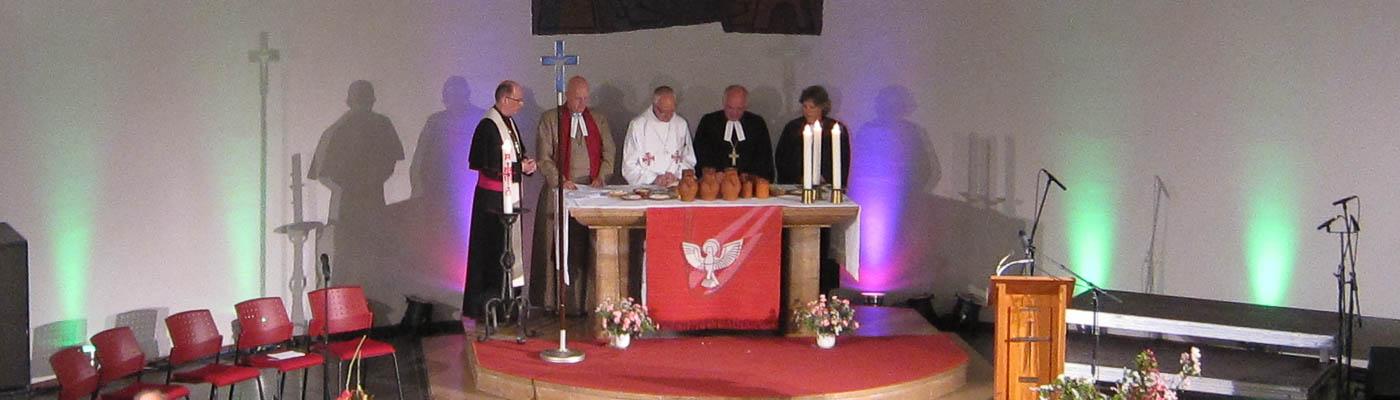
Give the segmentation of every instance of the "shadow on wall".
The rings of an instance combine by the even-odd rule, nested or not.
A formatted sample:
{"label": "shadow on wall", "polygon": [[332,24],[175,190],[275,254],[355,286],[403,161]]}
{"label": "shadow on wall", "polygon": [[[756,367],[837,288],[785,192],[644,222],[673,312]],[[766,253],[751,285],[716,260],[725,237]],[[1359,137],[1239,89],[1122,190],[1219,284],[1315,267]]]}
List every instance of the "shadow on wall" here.
{"label": "shadow on wall", "polygon": [[31,377],[53,376],[53,370],[48,360],[54,353],[65,348],[81,346],[87,343],[87,319],[73,319],[54,322],[35,327],[32,332],[32,343],[30,367]]}
{"label": "shadow on wall", "polygon": [[[352,108],[323,135],[309,174],[332,190],[328,234],[322,236],[321,251],[332,254],[334,285],[362,285],[375,315],[375,326],[398,323],[407,305],[406,296],[417,296],[432,302],[434,322],[458,319],[470,244],[471,207],[478,174],[467,167],[473,132],[487,109],[470,103],[472,88],[462,76],[451,76],[444,83],[442,93],[444,109],[429,115],[420,134],[409,169],[412,196],[407,200],[385,205],[382,185],[392,173],[396,162],[403,159],[402,146],[389,119],[372,111],[373,89],[365,93],[360,80],[351,86],[349,104]],[[525,106],[515,118],[528,155],[533,157],[534,123],[541,111],[533,93],[526,89]],[[524,234],[530,236],[532,213],[522,218]],[[523,204],[534,204],[536,192],[527,189]],[[522,187],[538,187],[537,178],[529,177]]]}
{"label": "shadow on wall", "polygon": [[160,357],[159,346],[157,335],[163,330],[158,330],[158,326],[163,326],[162,322],[164,318],[169,315],[169,309],[164,308],[156,309],[139,309],[116,314],[112,327],[127,327],[131,329],[147,359],[156,359]]}
{"label": "shadow on wall", "polygon": [[470,103],[471,88],[465,78],[454,76],[448,78],[441,89],[444,109],[429,115],[419,136],[410,169],[413,196],[389,207],[401,245],[399,273],[392,274],[392,280],[397,290],[393,295],[367,294],[379,307],[400,308],[405,305],[404,296],[417,295],[433,303],[433,321],[456,319],[465,275],[471,213],[472,196],[478,176],[467,167],[472,134],[477,122],[485,114],[485,109]]}
{"label": "shadow on wall", "polygon": [[[385,203],[383,185],[393,173],[396,163],[404,158],[403,147],[392,122],[389,118],[372,110],[375,100],[374,90],[370,82],[361,80],[350,84],[346,101],[349,109],[323,133],[308,171],[308,177],[327,186],[331,192],[327,226],[317,242],[317,252],[332,255],[332,285],[362,285],[368,297],[379,299],[395,294],[395,280],[383,277],[396,275],[402,264],[396,256],[399,246],[398,239],[388,227],[392,222]],[[386,323],[389,310],[374,309],[377,326]],[[318,273],[317,282],[322,280]]]}
{"label": "shadow on wall", "polygon": [[951,303],[954,294],[972,284],[984,286],[998,259],[1017,246],[1015,232],[1025,225],[1024,221],[1001,213],[986,206],[935,195],[935,191],[943,180],[941,164],[938,154],[931,144],[929,131],[910,119],[918,108],[915,98],[904,86],[887,86],[877,91],[872,112],[876,118],[861,125],[855,133],[852,161],[852,196],[862,204],[862,280],[854,283],[847,274],[844,287],[914,294],[933,293],[945,303]]}

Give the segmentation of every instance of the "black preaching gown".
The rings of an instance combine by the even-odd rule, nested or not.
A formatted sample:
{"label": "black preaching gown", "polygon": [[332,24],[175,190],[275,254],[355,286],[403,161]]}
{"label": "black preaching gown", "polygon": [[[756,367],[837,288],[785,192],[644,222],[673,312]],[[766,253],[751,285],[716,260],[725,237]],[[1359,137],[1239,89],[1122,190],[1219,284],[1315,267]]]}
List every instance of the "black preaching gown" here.
{"label": "black preaching gown", "polygon": [[733,165],[730,158],[731,152],[738,153],[737,168],[739,172],[762,177],[773,183],[774,176],[771,141],[766,123],[762,117],[746,111],[739,121],[745,133],[745,140],[739,141],[736,133],[732,142],[723,140],[728,120],[722,110],[703,115],[697,126],[693,144],[697,162],[696,166],[697,178],[702,176],[703,168],[710,167],[720,171]]}
{"label": "black preaching gown", "polygon": [[[479,183],[475,190],[472,207],[466,283],[464,288],[463,315],[478,318],[482,315],[484,303],[491,298],[499,296],[503,284],[502,275],[501,257],[508,244],[505,237],[505,228],[501,220],[503,196],[500,191],[485,189]],[[500,181],[502,166],[501,138],[497,127],[491,120],[483,118],[478,124],[473,134],[468,160],[471,169],[478,171],[480,180],[490,179]],[[517,133],[513,133],[517,144],[517,159],[522,160],[527,157]],[[514,166],[513,171],[521,171],[521,164],[517,161]],[[516,173],[513,180],[520,183],[522,173]],[[513,124],[508,116],[505,120],[508,125]],[[516,253],[517,259],[524,256]]]}
{"label": "black preaching gown", "polygon": [[[774,158],[778,184],[801,184],[803,155],[802,147],[805,118],[799,117],[786,124],[778,141]],[[830,232],[828,227],[821,232],[819,248],[821,262],[819,283],[820,291],[824,294],[840,285],[840,264],[830,258],[829,251]],[[830,156],[832,149],[831,131],[837,122],[833,119],[824,117],[821,122],[823,127],[821,154],[821,173],[827,183],[832,181],[831,175],[832,165]],[[850,130],[845,124],[841,124],[842,158],[842,180],[845,187],[850,188],[849,172],[850,168]]]}

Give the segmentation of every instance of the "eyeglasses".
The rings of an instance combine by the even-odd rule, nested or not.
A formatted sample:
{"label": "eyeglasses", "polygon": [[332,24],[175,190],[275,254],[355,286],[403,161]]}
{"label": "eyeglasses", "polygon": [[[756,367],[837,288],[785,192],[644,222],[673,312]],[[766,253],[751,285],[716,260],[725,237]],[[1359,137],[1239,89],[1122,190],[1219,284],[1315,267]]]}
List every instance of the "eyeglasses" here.
{"label": "eyeglasses", "polygon": [[512,100],[523,104],[523,98],[515,98],[507,96],[504,97],[507,99]]}

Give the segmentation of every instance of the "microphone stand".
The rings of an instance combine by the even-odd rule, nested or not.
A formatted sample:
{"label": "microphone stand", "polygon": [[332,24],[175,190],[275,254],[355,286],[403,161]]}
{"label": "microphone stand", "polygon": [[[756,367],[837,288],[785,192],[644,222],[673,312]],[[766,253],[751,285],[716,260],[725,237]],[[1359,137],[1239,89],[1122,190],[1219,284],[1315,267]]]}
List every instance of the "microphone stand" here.
{"label": "microphone stand", "polygon": [[1027,275],[1034,275],[1035,271],[1035,247],[1034,240],[1037,232],[1043,209],[1047,199],[1050,185],[1051,182],[1061,187],[1062,190],[1068,190],[1045,169],[1040,169],[1037,176],[1043,172],[1046,176],[1046,184],[1043,192],[1039,188],[1039,181],[1037,181],[1037,191],[1040,196],[1034,217],[1032,229],[1029,236],[1024,239],[1024,246],[1025,258],[1033,261],[1025,269]]}
{"label": "microphone stand", "polygon": [[[325,361],[323,364],[323,397],[328,400],[331,398],[331,394],[329,382],[329,375],[327,371],[332,358],[330,353],[329,330],[329,318],[330,314],[329,297],[329,291],[323,292],[323,317],[321,322],[322,332],[322,354]],[[323,290],[330,289],[332,280],[332,271],[328,254],[322,253],[321,258],[322,264]],[[337,379],[339,379],[339,365],[337,365]]]}
{"label": "microphone stand", "polygon": [[[1351,399],[1351,364],[1354,348],[1354,326],[1360,325],[1359,289],[1355,269],[1356,247],[1360,230],[1357,218],[1351,214],[1348,203],[1357,197],[1351,196],[1332,203],[1342,207],[1343,213],[1324,222],[1317,228],[1328,233],[1338,235],[1339,245],[1339,262],[1334,276],[1337,282],[1338,327],[1337,336],[1338,367],[1337,384],[1340,398]],[[1332,226],[1339,218],[1344,224],[1343,230],[1334,230]]]}
{"label": "microphone stand", "polygon": [[[1068,273],[1080,282],[1089,287],[1091,292],[1092,314],[1092,334],[1094,338],[1094,344],[1091,351],[1091,372],[1097,380],[1097,367],[1098,365],[1097,354],[1100,347],[1100,331],[1099,324],[1100,302],[1100,294],[1117,303],[1124,303],[1121,299],[1115,296],[1093,282],[1078,274],[1066,266],[1052,260],[1052,264],[1056,266],[1060,269]],[[1047,273],[1047,275],[1055,275]]]}

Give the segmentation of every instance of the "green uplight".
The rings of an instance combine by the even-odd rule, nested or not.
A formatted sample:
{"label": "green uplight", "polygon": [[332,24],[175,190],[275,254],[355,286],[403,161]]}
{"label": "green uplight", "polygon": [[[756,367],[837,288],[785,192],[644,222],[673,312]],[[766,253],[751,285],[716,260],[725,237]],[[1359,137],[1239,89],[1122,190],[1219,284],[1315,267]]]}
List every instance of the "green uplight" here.
{"label": "green uplight", "polygon": [[243,59],[230,60],[222,55],[246,52],[251,36],[241,36],[230,33],[241,31],[237,22],[224,18],[215,10],[201,10],[199,17],[207,45],[193,58],[201,76],[207,76],[199,93],[220,93],[219,96],[199,96],[202,130],[201,135],[209,140],[211,145],[206,147],[206,155],[213,163],[210,182],[216,182],[220,205],[221,228],[225,238],[223,256],[227,257],[228,277],[234,296],[241,298],[261,296],[264,290],[261,266],[260,219],[260,146],[257,121],[258,101],[256,66]]}
{"label": "green uplight", "polygon": [[[63,82],[58,84],[27,86],[30,101],[23,104],[41,137],[39,152],[43,155],[40,192],[45,209],[48,253],[53,263],[52,287],[57,296],[57,319],[83,319],[87,317],[87,298],[90,270],[93,264],[94,213],[100,189],[98,185],[101,157],[97,140],[102,129],[98,116],[104,115],[104,101],[99,91],[93,89],[99,76],[94,68],[87,64],[71,62],[82,54],[54,52],[50,54],[38,54],[31,58],[30,82]],[[42,69],[43,65],[66,63],[73,64],[61,71]]]}
{"label": "green uplight", "polygon": [[[1081,137],[1070,141],[1077,150],[1069,155],[1070,164],[1065,175],[1073,177],[1074,189],[1064,193],[1065,234],[1070,263],[1074,270],[1085,278],[1100,286],[1109,287],[1114,254],[1117,213],[1115,203],[1118,196],[1116,170],[1110,157],[1112,144],[1106,141]],[[1075,293],[1085,291],[1087,286],[1079,285]]]}
{"label": "green uplight", "polygon": [[1253,302],[1265,305],[1283,305],[1287,299],[1296,258],[1296,247],[1299,230],[1294,193],[1287,164],[1278,160],[1287,160],[1282,151],[1268,151],[1272,147],[1258,144],[1251,152],[1251,177],[1247,184],[1246,221],[1244,243],[1245,260],[1248,272],[1249,291]]}

